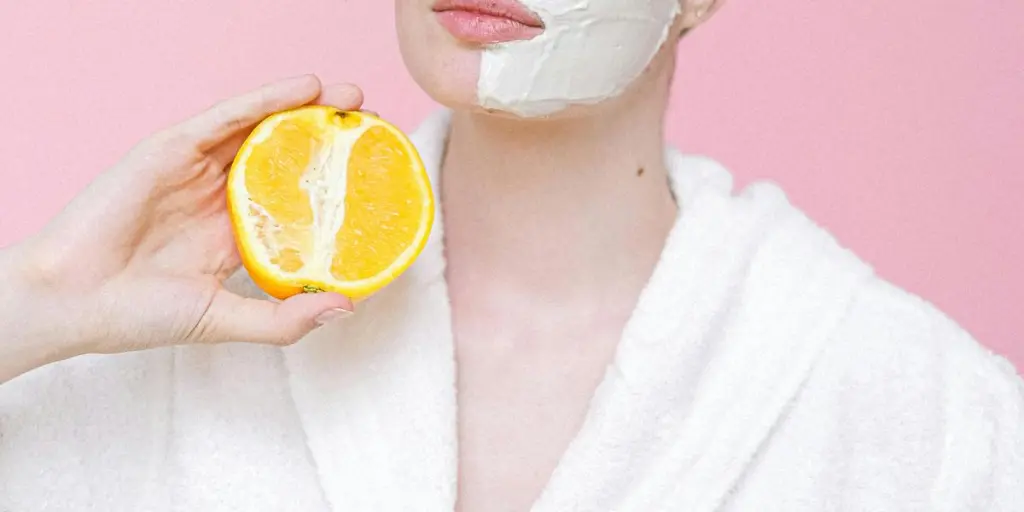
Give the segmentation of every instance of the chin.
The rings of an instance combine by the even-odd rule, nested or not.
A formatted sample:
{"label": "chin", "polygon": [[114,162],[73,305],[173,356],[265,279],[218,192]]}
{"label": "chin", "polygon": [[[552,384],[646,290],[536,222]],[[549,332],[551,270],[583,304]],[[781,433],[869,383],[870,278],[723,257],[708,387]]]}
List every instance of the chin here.
{"label": "chin", "polygon": [[524,118],[505,111],[485,108],[480,105],[478,93],[483,47],[461,42],[452,37],[435,19],[428,0],[396,0],[396,26],[400,51],[405,65],[414,81],[436,102],[454,111],[493,116],[512,120]]}
{"label": "chin", "polygon": [[482,54],[482,48],[460,43],[443,29],[435,20],[428,3],[421,0],[397,0],[396,5],[396,26],[400,51],[407,69],[414,80],[433,100],[453,110],[480,110],[477,92]]}

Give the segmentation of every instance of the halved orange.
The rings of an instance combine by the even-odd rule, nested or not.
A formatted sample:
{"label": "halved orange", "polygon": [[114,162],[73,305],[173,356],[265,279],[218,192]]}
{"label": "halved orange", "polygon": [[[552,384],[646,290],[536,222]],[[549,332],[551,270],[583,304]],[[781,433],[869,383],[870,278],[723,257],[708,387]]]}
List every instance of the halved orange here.
{"label": "halved orange", "polygon": [[434,216],[434,201],[429,179],[417,151],[407,137],[396,127],[368,113],[342,111],[328,106],[309,106],[274,114],[260,123],[242,145],[229,172],[227,186],[228,204],[235,236],[243,264],[256,284],[268,294],[280,300],[303,292],[332,291],[357,300],[367,297],[387,285],[407,269],[422,251],[431,229]]}

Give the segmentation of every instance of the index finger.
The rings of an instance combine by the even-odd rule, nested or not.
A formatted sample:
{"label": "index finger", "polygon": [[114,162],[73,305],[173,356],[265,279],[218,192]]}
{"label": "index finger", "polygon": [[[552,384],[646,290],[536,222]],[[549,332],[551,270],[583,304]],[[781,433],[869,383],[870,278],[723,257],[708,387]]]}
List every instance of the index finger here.
{"label": "index finger", "polygon": [[251,128],[271,114],[308,104],[320,96],[322,88],[320,80],[315,75],[305,75],[271,83],[230,99],[222,101],[198,115],[184,122],[178,127],[182,136],[201,151],[205,151],[241,132]]}
{"label": "index finger", "polygon": [[348,111],[359,109],[362,105],[363,101],[363,94],[360,88],[351,84],[335,84],[323,86],[320,96],[316,101],[317,104],[329,106]]}
{"label": "index finger", "polygon": [[[343,110],[355,110],[361,106],[363,99],[363,94],[360,88],[351,84],[335,84],[322,86],[319,96],[313,103],[334,107]],[[240,147],[254,126],[249,126],[238,131],[224,139],[220,139],[205,147],[199,146],[198,150],[213,157],[216,162],[225,167],[230,165]],[[257,118],[253,125],[257,124],[267,116]],[[198,147],[193,143],[193,147]]]}

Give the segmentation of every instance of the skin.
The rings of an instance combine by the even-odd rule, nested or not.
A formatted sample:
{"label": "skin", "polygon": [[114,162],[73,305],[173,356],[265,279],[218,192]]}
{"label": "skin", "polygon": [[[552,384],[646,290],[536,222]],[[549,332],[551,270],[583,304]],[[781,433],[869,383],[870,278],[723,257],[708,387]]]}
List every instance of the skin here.
{"label": "skin", "polygon": [[443,166],[441,192],[443,198],[449,292],[451,297],[458,369],[459,486],[458,509],[464,511],[526,511],[541,494],[562,454],[581,427],[589,402],[615,352],[620,336],[654,267],[677,213],[664,166],[663,120],[679,37],[710,17],[719,4],[711,0],[687,1],[666,43],[645,72],[622,95],[594,106],[575,106],[546,119],[520,119],[507,114],[485,112],[475,103],[481,48],[457,42],[436,23],[430,10],[432,0],[396,0],[398,33],[405,62],[414,78],[434,99],[453,109],[452,129]]}
{"label": "skin", "polygon": [[362,101],[362,91],[348,84],[323,88],[316,77],[304,76],[278,82],[221,103],[196,116],[145,139],[113,167],[102,174],[38,234],[23,242],[0,251],[0,330],[5,336],[0,348],[0,384],[34,368],[82,354],[124,352],[170,345],[238,341],[279,345],[291,344],[319,325],[353,310],[349,299],[333,294],[303,295],[279,303],[243,298],[224,289],[222,282],[240,267],[225,206],[224,189],[227,168],[251,127],[274,112],[317,101],[344,109],[358,109]]}

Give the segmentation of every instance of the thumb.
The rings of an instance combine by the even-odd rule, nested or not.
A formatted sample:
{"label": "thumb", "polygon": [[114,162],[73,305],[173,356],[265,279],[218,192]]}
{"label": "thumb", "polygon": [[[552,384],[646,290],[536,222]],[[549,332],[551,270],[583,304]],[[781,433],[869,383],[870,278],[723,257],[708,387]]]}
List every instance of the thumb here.
{"label": "thumb", "polygon": [[334,319],[350,315],[353,311],[353,305],[350,299],[337,294],[329,293],[301,294],[278,303],[267,300],[243,297],[222,289],[217,292],[202,321],[203,329],[198,330],[196,341],[205,343],[242,342],[287,345],[294,343],[314,329]]}

